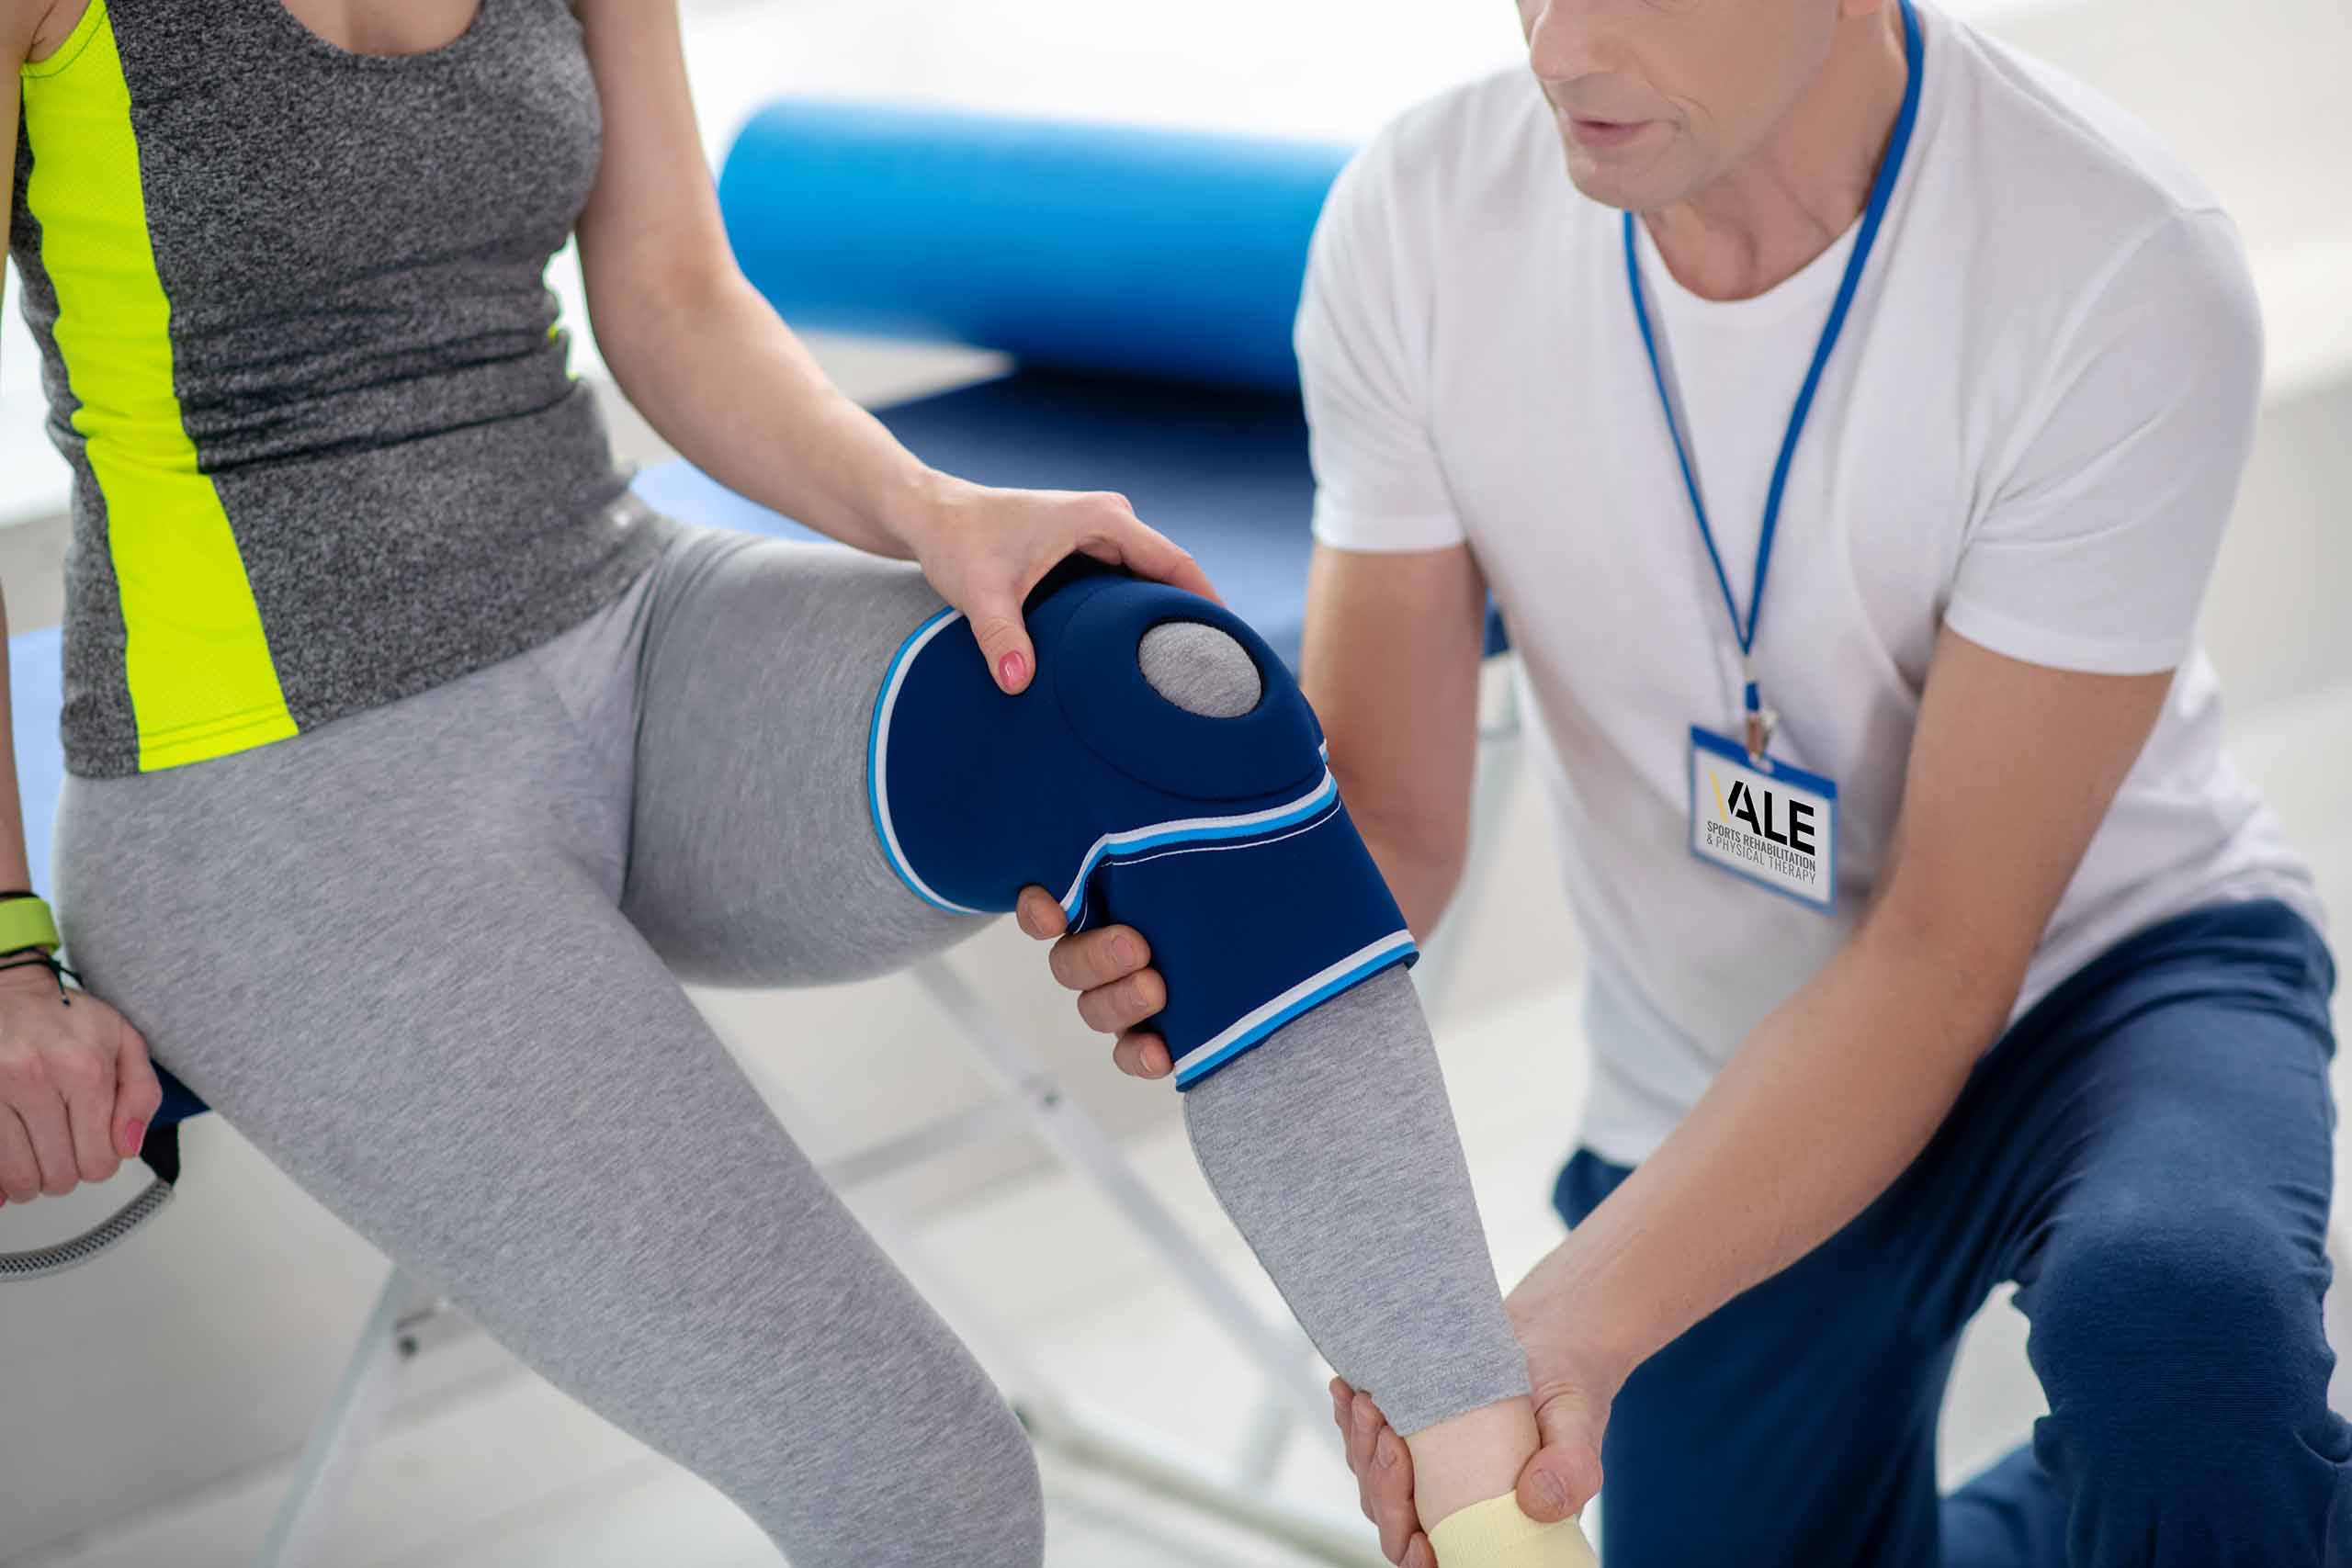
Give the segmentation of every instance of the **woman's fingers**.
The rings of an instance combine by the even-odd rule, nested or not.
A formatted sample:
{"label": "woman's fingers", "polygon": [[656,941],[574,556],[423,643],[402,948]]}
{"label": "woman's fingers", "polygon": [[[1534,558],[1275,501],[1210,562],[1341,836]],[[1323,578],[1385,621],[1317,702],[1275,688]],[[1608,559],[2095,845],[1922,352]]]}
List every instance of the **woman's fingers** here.
{"label": "woman's fingers", "polygon": [[40,1195],[41,1186],[39,1164],[28,1134],[12,1106],[0,1100],[0,1197],[10,1202],[28,1202]]}
{"label": "woman's fingers", "polygon": [[978,597],[965,608],[971,632],[978,641],[991,676],[1000,689],[1012,695],[1025,690],[1035,667],[1035,656],[1021,613],[1020,595],[1001,589]]}
{"label": "woman's fingers", "polygon": [[11,1200],[25,1201],[40,1193],[62,1195],[77,1185],[79,1179],[66,1113],[66,1102],[47,1054],[22,1043],[0,1049],[0,1101],[13,1108],[38,1169],[33,1190],[6,1190]]}
{"label": "woman's fingers", "polygon": [[947,523],[920,530],[910,541],[931,585],[965,615],[995,684],[1009,695],[1024,692],[1035,675],[1035,654],[1021,612],[1025,595],[1057,561],[1075,550],[1217,602],[1217,594],[1191,554],[1137,519],[1125,498],[1114,492],[1004,490],[961,485]]}
{"label": "woman's fingers", "polygon": [[143,1036],[118,1013],[116,1017],[120,1034],[116,1071],[116,1090],[112,1113],[114,1146],[128,1159],[141,1152],[147,1125],[162,1103],[163,1092]]}
{"label": "woman's fingers", "polygon": [[65,1110],[75,1181],[102,1181],[114,1176],[122,1157],[113,1145],[113,1116],[116,1095],[116,1058],[94,1051],[75,1050],[51,1055],[51,1073]]}
{"label": "woman's fingers", "polygon": [[1082,539],[1078,547],[1082,552],[1125,567],[1138,575],[1172,585],[1222,604],[1205,574],[1191,554],[1136,517],[1123,496],[1105,493],[1084,498],[1091,504],[1104,508],[1096,536]]}
{"label": "woman's fingers", "polygon": [[6,1041],[0,1042],[0,1198],[22,1203],[42,1194],[62,1196],[86,1181],[105,1181],[116,1174],[124,1159],[137,1153],[145,1129],[163,1096],[141,1035],[104,1001],[79,992],[82,1006],[68,1013],[57,1008],[55,996],[11,997]]}

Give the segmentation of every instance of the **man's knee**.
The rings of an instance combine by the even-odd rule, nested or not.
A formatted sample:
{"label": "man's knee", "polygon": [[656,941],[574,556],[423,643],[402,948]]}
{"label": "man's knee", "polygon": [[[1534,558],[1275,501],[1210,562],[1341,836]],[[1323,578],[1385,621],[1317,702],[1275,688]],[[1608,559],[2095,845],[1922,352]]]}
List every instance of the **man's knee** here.
{"label": "man's knee", "polygon": [[2032,1320],[2029,1349],[2052,1406],[2036,1428],[2036,1453],[2084,1517],[2143,1519],[2148,1527],[2180,1511],[2312,1509],[2321,1505],[2296,1502],[2348,1457],[2345,1428],[2324,1404],[2332,1360],[2318,1313],[2325,1264],[2280,1235],[2275,1221],[2249,1204],[2189,1198],[2167,1209],[2124,1209],[2069,1224],[2018,1301]]}

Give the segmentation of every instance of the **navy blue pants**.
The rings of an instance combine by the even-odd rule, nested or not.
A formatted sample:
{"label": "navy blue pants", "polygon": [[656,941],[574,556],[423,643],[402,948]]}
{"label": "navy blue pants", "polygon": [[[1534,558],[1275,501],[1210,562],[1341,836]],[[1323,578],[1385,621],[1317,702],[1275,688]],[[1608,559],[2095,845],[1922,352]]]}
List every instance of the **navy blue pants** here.
{"label": "navy blue pants", "polygon": [[[2329,1089],[2331,958],[2320,935],[2284,905],[2268,900],[2212,907],[2146,929],[2106,953],[2041,1001],[1979,1061],[1952,1112],[1920,1156],[1880,1198],[1821,1247],[1699,1323],[1633,1373],[1614,1406],[1605,1440],[1602,1550],[1611,1568],[2345,1568],[2352,1563],[2352,1429],[2324,1402],[2334,1358],[2322,1332],[2335,1111]],[[1934,1473],[1937,1417],[1962,1328],[2002,1280],[2030,1321],[2029,1357],[2050,1404],[2030,1441],[1940,1500]],[[1574,1226],[1631,1172],[1580,1149],[1559,1174],[1554,1204]]]}

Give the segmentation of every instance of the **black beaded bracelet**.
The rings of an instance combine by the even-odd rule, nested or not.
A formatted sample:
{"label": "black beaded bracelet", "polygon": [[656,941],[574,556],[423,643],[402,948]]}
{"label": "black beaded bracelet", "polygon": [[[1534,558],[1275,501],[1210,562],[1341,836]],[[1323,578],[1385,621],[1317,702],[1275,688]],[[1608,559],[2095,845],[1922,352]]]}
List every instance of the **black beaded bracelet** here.
{"label": "black beaded bracelet", "polygon": [[[83,979],[77,972],[65,965],[44,949],[35,946],[15,949],[0,955],[0,970],[34,965],[50,969],[58,986],[62,1005],[71,1006],[71,998],[63,983],[63,976],[71,976],[78,987]],[[31,957],[17,957],[20,953],[30,953]]]}

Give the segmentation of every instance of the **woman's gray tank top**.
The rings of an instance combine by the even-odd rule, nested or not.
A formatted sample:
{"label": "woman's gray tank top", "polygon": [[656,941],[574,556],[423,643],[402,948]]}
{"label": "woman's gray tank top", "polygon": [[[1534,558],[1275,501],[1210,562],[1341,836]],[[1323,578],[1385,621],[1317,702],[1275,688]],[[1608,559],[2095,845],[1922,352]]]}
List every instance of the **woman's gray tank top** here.
{"label": "woman's gray tank top", "polygon": [[443,49],[404,57],[352,53],[322,39],[273,0],[96,0],[55,53],[25,68],[10,243],[44,366],[51,436],[74,468],[73,536],[66,565],[63,739],[69,771],[97,777],[171,768],[282,739],[535,647],[617,595],[676,527],[630,495],[589,389],[572,376],[545,267],[564,243],[597,173],[602,123],[578,25],[563,0],[484,0],[469,29]]}

